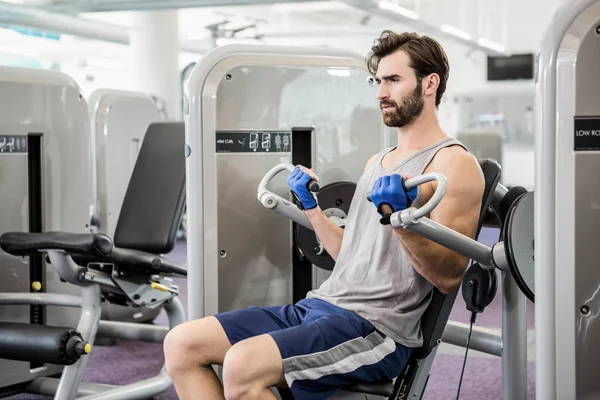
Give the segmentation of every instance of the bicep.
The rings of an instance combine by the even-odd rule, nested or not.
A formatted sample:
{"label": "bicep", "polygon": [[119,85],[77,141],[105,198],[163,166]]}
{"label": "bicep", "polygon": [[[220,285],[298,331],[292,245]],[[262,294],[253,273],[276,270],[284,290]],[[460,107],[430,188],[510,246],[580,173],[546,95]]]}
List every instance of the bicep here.
{"label": "bicep", "polygon": [[435,209],[431,212],[430,219],[455,231],[474,239],[476,234],[479,219],[481,212],[481,203],[485,183],[478,164],[474,164],[470,160],[466,160],[459,163],[454,163],[451,167],[447,168],[442,171],[447,178],[447,189],[443,198]]}

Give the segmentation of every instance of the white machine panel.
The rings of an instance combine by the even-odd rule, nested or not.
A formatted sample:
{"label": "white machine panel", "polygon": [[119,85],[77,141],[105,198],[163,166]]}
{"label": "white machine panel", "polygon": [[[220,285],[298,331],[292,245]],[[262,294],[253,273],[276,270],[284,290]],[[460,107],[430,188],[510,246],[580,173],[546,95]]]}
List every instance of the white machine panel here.
{"label": "white machine panel", "polygon": [[[188,274],[189,318],[193,319],[223,311],[253,305],[287,304],[292,301],[292,291],[297,282],[292,267],[292,223],[265,209],[255,198],[259,181],[269,169],[281,162],[293,162],[300,152],[311,160],[322,185],[340,181],[357,181],[370,157],[389,144],[389,133],[382,121],[374,87],[361,55],[332,49],[270,46],[244,46],[232,45],[217,48],[198,63],[191,75],[187,92],[189,103],[186,131],[186,140],[189,147],[187,170],[188,244]],[[290,193],[283,174],[273,180],[271,190],[283,196]],[[311,145],[285,147],[283,142],[310,139]],[[313,271],[313,287],[325,278],[324,271]],[[294,292],[295,297],[303,288]]]}

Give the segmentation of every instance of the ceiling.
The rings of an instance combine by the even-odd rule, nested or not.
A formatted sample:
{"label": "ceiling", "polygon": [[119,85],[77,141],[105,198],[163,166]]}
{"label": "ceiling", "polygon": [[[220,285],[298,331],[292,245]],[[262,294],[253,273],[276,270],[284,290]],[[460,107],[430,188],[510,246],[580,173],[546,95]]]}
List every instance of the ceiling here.
{"label": "ceiling", "polygon": [[[412,30],[433,35],[440,40],[445,39],[490,54],[506,54],[507,23],[511,22],[507,9],[519,10],[518,0],[284,0],[3,0],[75,17],[102,21],[108,27],[116,25],[127,28],[132,26],[133,17],[130,11],[149,10],[179,9],[180,37],[184,40],[207,41],[211,36],[253,39],[257,38],[269,42],[277,41],[290,42],[312,40],[313,44],[327,45],[327,39],[351,40],[361,40],[361,49],[366,41],[371,42],[383,29]],[[537,4],[545,0],[526,0]]]}

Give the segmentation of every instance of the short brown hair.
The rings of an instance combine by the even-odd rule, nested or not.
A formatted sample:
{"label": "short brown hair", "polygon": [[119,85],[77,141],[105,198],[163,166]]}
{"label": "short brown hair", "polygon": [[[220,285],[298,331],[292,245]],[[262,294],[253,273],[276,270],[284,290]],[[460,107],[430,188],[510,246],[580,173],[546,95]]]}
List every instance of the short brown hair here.
{"label": "short brown hair", "polygon": [[367,58],[367,65],[369,72],[375,76],[381,59],[399,50],[405,51],[408,55],[411,61],[411,66],[414,70],[418,80],[430,74],[437,73],[440,79],[438,88],[436,94],[436,108],[440,103],[443,95],[446,89],[446,86],[449,75],[449,63],[445,52],[439,42],[432,38],[427,36],[409,32],[403,33],[395,33],[389,30],[385,30],[375,41]]}

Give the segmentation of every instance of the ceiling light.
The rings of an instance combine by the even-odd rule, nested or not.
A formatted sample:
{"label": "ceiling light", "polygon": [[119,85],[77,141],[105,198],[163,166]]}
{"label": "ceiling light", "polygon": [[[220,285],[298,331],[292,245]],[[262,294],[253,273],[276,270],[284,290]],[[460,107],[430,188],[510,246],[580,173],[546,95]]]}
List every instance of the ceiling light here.
{"label": "ceiling light", "polygon": [[378,7],[384,10],[391,11],[401,15],[408,18],[415,20],[419,19],[419,15],[415,12],[411,10],[405,8],[386,0],[383,0],[378,3]]}
{"label": "ceiling light", "polygon": [[449,25],[443,24],[440,29],[444,32],[460,38],[462,38],[466,40],[470,40],[472,39],[472,35],[467,32],[454,27]]}
{"label": "ceiling light", "polygon": [[504,52],[505,50],[504,46],[500,44],[484,38],[479,38],[477,42],[479,45],[490,49],[499,52]]}

